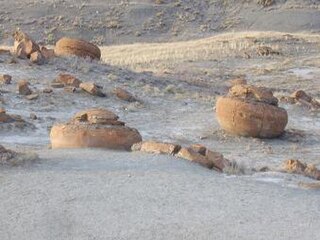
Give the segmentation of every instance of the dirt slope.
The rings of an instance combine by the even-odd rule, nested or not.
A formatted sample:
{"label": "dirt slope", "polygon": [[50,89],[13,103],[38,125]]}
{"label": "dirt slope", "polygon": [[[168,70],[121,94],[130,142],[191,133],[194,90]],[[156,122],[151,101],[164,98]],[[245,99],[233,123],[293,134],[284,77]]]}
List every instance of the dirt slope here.
{"label": "dirt slope", "polygon": [[67,35],[79,37],[94,41],[99,44],[116,44],[120,43],[166,41],[197,38],[225,31],[262,30],[270,30],[291,32],[296,31],[320,32],[320,21],[319,0],[275,0],[275,3],[268,7],[264,7],[255,0],[200,0],[196,1],[186,0],[140,0],[136,1],[128,0],[124,1],[110,0],[103,1],[99,0],[76,1],[70,0],[33,1],[29,0],[19,0],[15,1],[2,1],[0,12],[0,43],[10,43],[9,36],[15,28],[19,27],[28,32],[39,40],[48,43],[53,43],[62,36]]}

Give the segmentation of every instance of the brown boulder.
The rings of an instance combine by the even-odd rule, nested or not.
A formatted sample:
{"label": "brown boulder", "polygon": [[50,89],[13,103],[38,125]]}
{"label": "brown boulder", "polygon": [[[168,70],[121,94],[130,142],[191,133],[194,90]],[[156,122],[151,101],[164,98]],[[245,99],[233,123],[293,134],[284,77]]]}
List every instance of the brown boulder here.
{"label": "brown boulder", "polygon": [[177,157],[185,159],[199,164],[210,169],[211,169],[214,167],[213,163],[204,156],[202,155],[190,148],[186,148],[182,147],[178,153],[176,155]]}
{"label": "brown boulder", "polygon": [[4,75],[0,75],[0,84],[10,84],[12,79],[13,78],[9,75],[5,74]]}
{"label": "brown boulder", "polygon": [[228,97],[219,97],[216,104],[216,112],[218,121],[221,127],[228,132],[234,134],[244,136],[256,137],[263,138],[272,138],[280,136],[283,133],[288,121],[288,116],[286,110],[278,107],[261,102],[247,102],[245,99]]}
{"label": "brown boulder", "polygon": [[22,80],[18,82],[18,90],[20,95],[28,95],[32,94],[32,92],[30,88],[29,87],[29,82],[25,80]]}
{"label": "brown boulder", "polygon": [[69,74],[59,74],[56,80],[56,82],[61,83],[62,83],[67,86],[72,86],[78,88],[80,86],[81,82],[80,80],[73,76]]}
{"label": "brown boulder", "polygon": [[30,58],[31,54],[35,52],[40,51],[40,48],[38,44],[28,35],[19,30],[13,34],[14,40],[14,46],[13,50],[16,55],[20,58]]}
{"label": "brown boulder", "polygon": [[52,127],[50,135],[50,139],[52,144],[52,148],[81,148],[90,147],[116,149],[130,150],[132,145],[142,141],[141,136],[137,130],[132,128],[126,127],[123,122],[118,121],[118,116],[108,110],[100,109],[89,109],[76,114],[68,124],[57,124]]}
{"label": "brown boulder", "polygon": [[305,91],[301,90],[297,90],[299,91],[294,91],[296,92],[292,93],[290,97],[296,100],[303,100],[307,102],[311,102],[312,101],[312,97],[308,95]]}
{"label": "brown boulder", "polygon": [[106,96],[103,92],[102,93],[100,89],[96,84],[92,83],[84,82],[86,83],[81,83],[79,86],[81,89],[90,94],[94,96],[104,97]]}
{"label": "brown boulder", "polygon": [[95,45],[89,42],[83,40],[67,38],[62,38],[56,43],[54,51],[56,56],[67,56],[74,55],[80,57],[85,57],[83,58],[89,57],[92,59],[96,59],[100,60],[101,56],[101,52],[99,48]]}
{"label": "brown boulder", "polygon": [[36,51],[36,52],[31,53],[30,57],[30,61],[35,64],[40,65],[44,64],[45,60],[45,58],[40,51]]}
{"label": "brown boulder", "polygon": [[205,156],[206,154],[206,150],[208,149],[204,146],[200,144],[193,144],[189,147],[194,151],[197,152],[202,155]]}
{"label": "brown boulder", "polygon": [[181,146],[175,144],[167,143],[152,141],[144,141],[133,145],[132,147],[132,151],[140,151],[149,153],[160,154],[164,154],[173,155],[177,153],[180,150]]}
{"label": "brown boulder", "polygon": [[231,164],[229,160],[225,159],[223,155],[220,153],[212,151],[207,149],[205,155],[208,160],[213,163],[214,168],[218,169],[219,171],[223,171],[224,169],[225,168],[230,166]]}

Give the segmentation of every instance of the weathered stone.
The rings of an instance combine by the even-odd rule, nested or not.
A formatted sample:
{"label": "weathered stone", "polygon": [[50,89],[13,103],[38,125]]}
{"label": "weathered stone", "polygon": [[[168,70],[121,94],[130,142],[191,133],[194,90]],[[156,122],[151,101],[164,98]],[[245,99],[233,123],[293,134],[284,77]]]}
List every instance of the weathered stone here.
{"label": "weathered stone", "polygon": [[38,98],[40,96],[38,94],[34,93],[35,94],[30,94],[25,97],[27,100],[34,100]]}
{"label": "weathered stone", "polygon": [[193,144],[189,147],[196,152],[197,152],[202,155],[205,156],[206,154],[206,150],[208,149],[204,146],[200,144]]}
{"label": "weathered stone", "polygon": [[204,156],[196,152],[190,148],[186,148],[182,147],[178,153],[177,152],[176,156],[190,161],[193,162],[197,163],[210,169],[212,169],[214,165],[212,165],[214,164],[210,161]]}
{"label": "weathered stone", "polygon": [[14,42],[14,48],[13,50],[16,55],[20,58],[30,58],[31,54],[35,52],[40,51],[40,48],[38,44],[33,41],[31,37],[19,30],[15,32],[13,36],[15,41]]}
{"label": "weathered stone", "polygon": [[9,75],[5,74],[4,75],[0,75],[0,84],[10,84],[12,79],[13,78]]}
{"label": "weathered stone", "polygon": [[307,166],[307,165],[303,163],[298,160],[294,160],[290,159],[285,161],[282,166],[282,170],[289,173],[303,174]]}
{"label": "weathered stone", "polygon": [[223,169],[230,166],[231,164],[229,160],[225,159],[223,155],[220,153],[212,151],[207,149],[205,155],[208,160],[213,163],[213,166],[217,169],[221,171],[223,171]]}
{"label": "weathered stone", "polygon": [[80,86],[81,82],[80,80],[73,76],[69,74],[59,74],[59,75],[56,80],[56,82],[61,83],[62,83],[67,86],[72,86],[78,88]]}
{"label": "weathered stone", "polygon": [[317,169],[315,165],[309,164],[308,164],[304,171],[305,175],[314,179],[319,180],[320,180],[320,170]]}
{"label": "weathered stone", "polygon": [[311,102],[312,101],[312,97],[307,94],[307,93],[302,90],[297,90],[299,91],[295,91],[293,94],[292,93],[290,97],[296,100],[303,100],[307,102]]}
{"label": "weathered stone", "polygon": [[88,93],[95,96],[104,97],[106,96],[103,92],[102,93],[100,89],[96,84],[92,83],[86,82],[80,84],[80,88],[87,92]]}
{"label": "weathered stone", "polygon": [[47,48],[43,46],[39,48],[41,49],[40,50],[45,59],[49,59],[54,57],[55,56],[54,51],[53,49],[47,49]]}
{"label": "weathered stone", "polygon": [[56,56],[68,56],[72,55],[86,58],[87,57],[92,58],[90,59],[95,59],[99,60],[101,57],[101,52],[99,48],[95,45],[89,42],[83,40],[77,39],[66,38],[62,38],[56,43],[54,51]]}
{"label": "weathered stone", "polygon": [[10,115],[6,114],[6,112],[3,108],[0,113],[0,123],[8,123],[14,121],[14,120]]}
{"label": "weathered stone", "polygon": [[65,92],[74,93],[76,92],[76,88],[71,86],[68,86],[64,87],[64,90]]}
{"label": "weathered stone", "polygon": [[40,51],[36,51],[36,52],[31,53],[30,57],[30,61],[35,64],[40,65],[44,64],[45,62],[45,58]]}
{"label": "weathered stone", "polygon": [[134,102],[138,100],[132,95],[132,94],[125,90],[121,88],[118,87],[114,89],[113,92],[119,99],[130,102]]}
{"label": "weathered stone", "polygon": [[141,136],[137,130],[123,126],[98,125],[82,124],[59,124],[53,126],[51,130],[50,136],[52,147],[53,149],[58,148],[87,148],[85,147],[117,149],[130,150],[132,145],[142,140]]}
{"label": "weathered stone", "polygon": [[132,147],[132,151],[140,151],[149,153],[160,154],[164,154],[173,155],[177,153],[180,150],[181,146],[175,144],[162,142],[152,141],[144,141],[140,143],[138,143]]}
{"label": "weathered stone", "polygon": [[278,100],[275,96],[274,98],[272,91],[266,88],[253,86],[251,85],[234,85],[229,91],[229,96],[232,97],[243,98],[241,99],[249,100],[257,102],[261,102],[276,106],[278,105]]}
{"label": "weathered stone", "polygon": [[17,153],[11,150],[9,150],[5,148],[1,145],[0,146],[0,165],[2,165],[6,163],[11,159],[15,157],[17,154]]}
{"label": "weathered stone", "polygon": [[30,88],[29,87],[29,82],[25,80],[22,80],[18,82],[18,90],[20,95],[28,95],[32,94],[32,92]]}
{"label": "weathered stone", "polygon": [[88,109],[80,112],[76,114],[75,115],[71,120],[72,123],[85,123],[89,124],[118,125],[124,125],[124,123],[117,120],[120,118],[117,115],[110,111],[105,109],[97,108],[91,108],[93,109]]}
{"label": "weathered stone", "polygon": [[272,138],[280,136],[283,133],[288,121],[288,115],[285,109],[281,108],[261,102],[247,102],[245,99],[228,97],[219,97],[216,104],[216,115],[219,123],[222,128],[228,132],[233,134],[250,137],[267,138]]}

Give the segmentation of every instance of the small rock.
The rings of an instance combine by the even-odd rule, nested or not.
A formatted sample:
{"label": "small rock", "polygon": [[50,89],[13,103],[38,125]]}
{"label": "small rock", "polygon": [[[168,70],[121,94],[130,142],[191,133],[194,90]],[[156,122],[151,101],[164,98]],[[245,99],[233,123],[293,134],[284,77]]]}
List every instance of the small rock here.
{"label": "small rock", "polygon": [[125,90],[121,88],[118,87],[114,89],[113,92],[119,99],[130,102],[134,102],[138,100],[132,95],[132,94]]}
{"label": "small rock", "polygon": [[25,97],[27,100],[34,100],[38,98],[40,96],[37,94],[30,94]]}
{"label": "small rock", "polygon": [[81,89],[94,96],[104,97],[107,96],[103,93],[101,91],[97,85],[93,83],[89,83],[87,82],[85,83],[81,83],[80,86]]}
{"label": "small rock", "polygon": [[184,147],[180,149],[180,150],[176,155],[176,156],[190,161],[193,162],[197,163],[210,169],[212,169],[214,166],[212,162],[210,161],[204,156],[196,152],[190,148],[184,148]]}
{"label": "small rock", "polygon": [[76,92],[76,88],[71,86],[66,86],[65,88],[64,86],[64,91],[70,93],[75,93]]}
{"label": "small rock", "polygon": [[39,51],[35,51],[37,52],[33,52],[30,56],[30,60],[33,64],[34,63],[38,65],[41,65],[45,63],[45,59],[41,52]]}
{"label": "small rock", "polygon": [[30,58],[31,54],[35,52],[40,51],[40,48],[38,44],[29,36],[23,32],[19,30],[13,34],[14,40],[14,48],[13,50],[16,55],[20,58]]}
{"label": "small rock", "polygon": [[4,75],[0,75],[0,84],[10,84],[12,79],[13,78],[9,75],[5,74]]}
{"label": "small rock", "polygon": [[306,170],[307,165],[303,163],[298,160],[292,160],[290,159],[285,161],[282,166],[283,171],[284,171],[288,173],[293,173],[300,174],[304,173],[305,168]]}
{"label": "small rock", "polygon": [[202,155],[205,156],[206,154],[206,150],[208,149],[204,146],[200,144],[194,144],[189,147],[196,152],[197,152]]}
{"label": "small rock", "polygon": [[80,80],[73,76],[69,74],[59,74],[59,75],[56,80],[56,82],[61,83],[62,83],[67,86],[72,86],[78,88],[80,86],[81,82]]}
{"label": "small rock", "polygon": [[153,141],[143,141],[145,142],[138,143],[132,146],[132,151],[138,151],[150,153],[159,154],[164,154],[173,155],[177,153],[181,148],[181,146],[179,145],[168,143],[159,142]]}
{"label": "small rock", "polygon": [[18,82],[18,90],[20,95],[28,95],[32,94],[32,92],[30,88],[29,87],[29,82],[25,80],[22,80]]}

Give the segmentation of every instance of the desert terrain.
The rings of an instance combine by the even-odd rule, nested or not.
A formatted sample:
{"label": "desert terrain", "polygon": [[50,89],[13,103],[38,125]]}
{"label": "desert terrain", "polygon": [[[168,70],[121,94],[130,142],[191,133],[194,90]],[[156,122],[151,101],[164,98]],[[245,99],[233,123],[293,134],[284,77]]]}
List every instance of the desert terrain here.
{"label": "desert terrain", "polygon": [[[18,166],[0,165],[0,239],[317,239],[320,235],[320,194],[318,181],[304,176],[279,172],[283,160],[294,159],[320,167],[320,109],[299,103],[294,104],[281,100],[298,90],[303,90],[316,101],[320,101],[319,86],[320,62],[320,2],[316,0],[275,1],[269,6],[264,6],[263,1],[236,0],[170,1],[111,1],[81,1],[63,0],[33,1],[19,0],[13,2],[1,1],[0,20],[0,43],[5,50],[13,46],[12,33],[18,28],[32,36],[34,40],[51,48],[63,36],[79,38],[96,43],[101,51],[101,61],[80,58],[75,56],[50,58],[44,65],[33,64],[27,59],[21,59],[6,53],[0,55],[0,74],[12,75],[12,84],[0,84],[0,107],[10,114],[18,114],[25,120],[24,124],[0,124],[0,145],[19,152],[25,152],[31,158]],[[170,156],[101,149],[51,149],[49,134],[54,123],[67,122],[76,112],[93,107],[106,108],[117,114],[128,126],[138,129],[143,139],[175,143],[185,146],[197,143],[220,153],[236,165],[222,173]],[[249,84],[269,88],[279,100],[279,105],[288,112],[288,122],[284,134],[274,139],[251,138],[232,135],[221,129],[215,113],[217,97],[228,93],[231,79],[245,78]],[[61,73],[71,74],[84,82],[93,82],[101,87],[106,97],[93,96],[79,90],[68,92],[61,88],[53,88],[52,93],[43,93]],[[17,82],[22,79],[28,80],[31,90],[39,95],[32,100],[17,93]],[[115,87],[124,88],[139,100],[129,103],[118,98],[112,93]],[[267,54],[260,53],[265,46],[272,50]]]}

